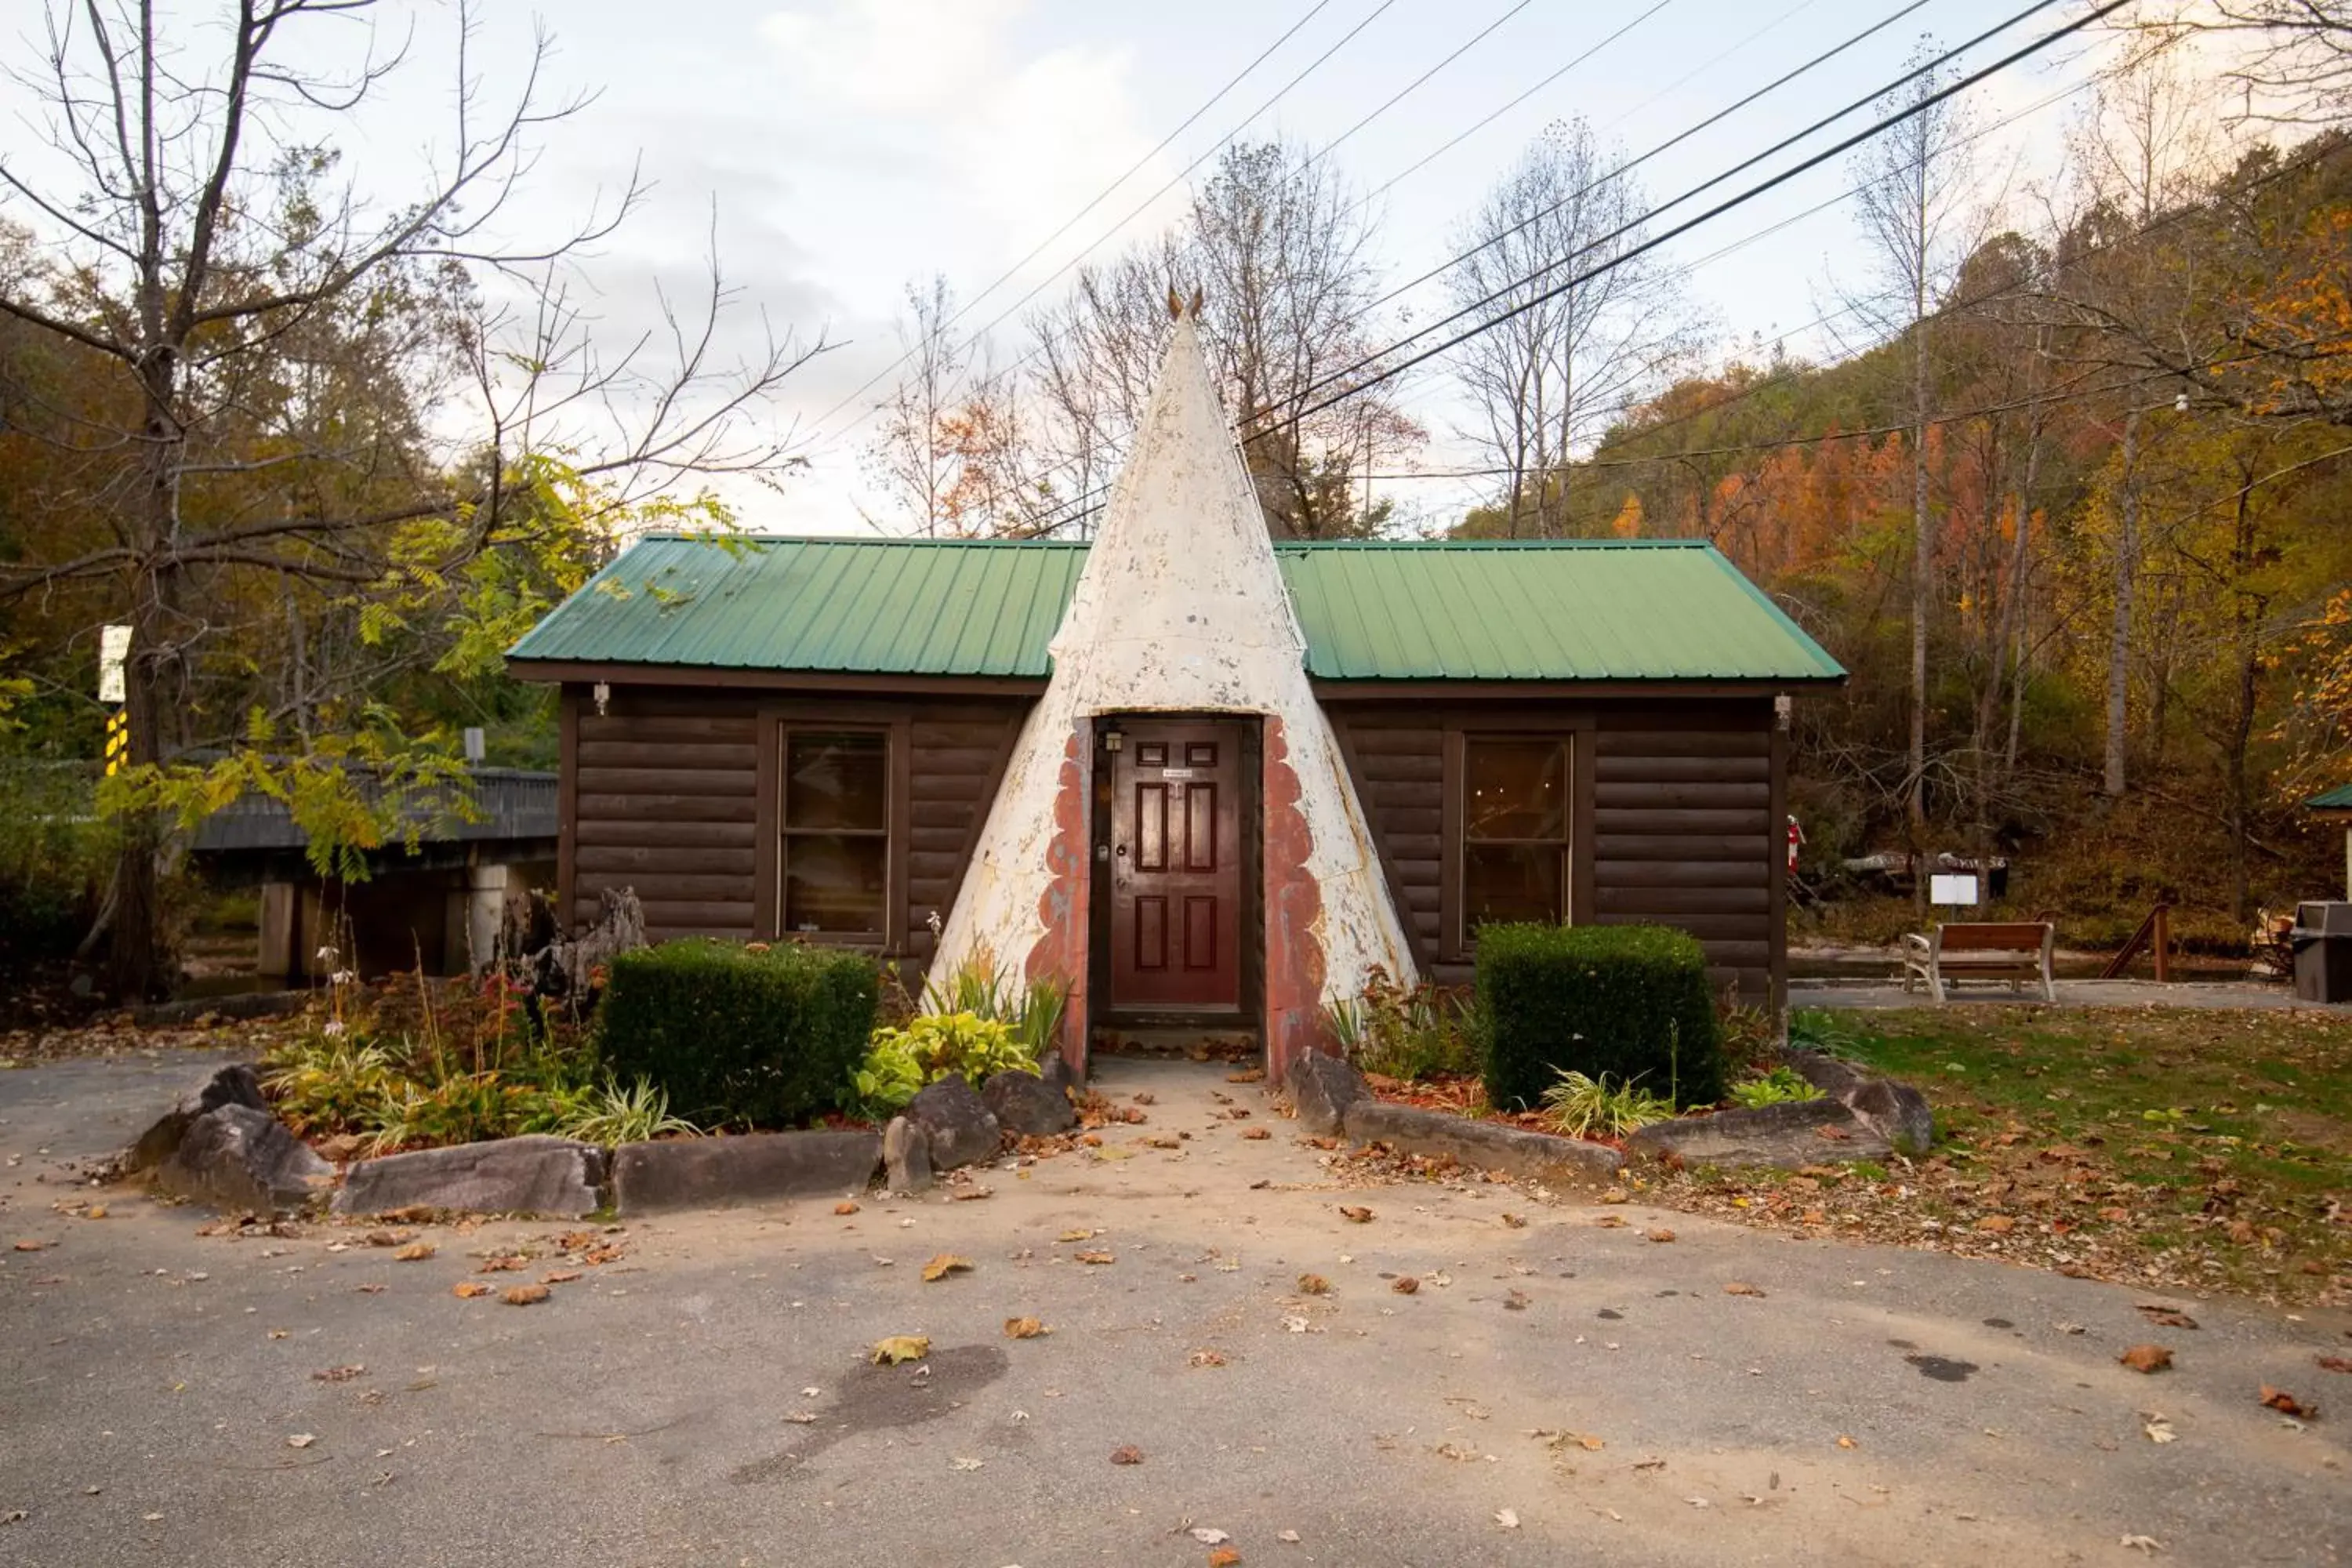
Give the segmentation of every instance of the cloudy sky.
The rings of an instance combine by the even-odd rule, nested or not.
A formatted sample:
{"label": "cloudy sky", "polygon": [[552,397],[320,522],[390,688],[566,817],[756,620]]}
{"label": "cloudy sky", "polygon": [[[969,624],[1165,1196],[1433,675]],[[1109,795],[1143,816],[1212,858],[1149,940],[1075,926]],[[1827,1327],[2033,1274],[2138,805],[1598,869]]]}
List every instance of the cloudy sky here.
{"label": "cloudy sky", "polygon": [[[519,234],[561,224],[640,168],[655,187],[646,205],[583,268],[603,328],[617,341],[655,320],[656,284],[690,291],[712,225],[744,332],[767,321],[839,345],[797,377],[778,416],[796,423],[813,466],[781,494],[752,500],[745,521],[762,527],[828,532],[860,528],[858,457],[880,388],[851,395],[898,354],[893,321],[908,281],[944,273],[978,326],[1012,310],[998,332],[999,360],[1018,355],[1023,296],[1050,297],[1072,265],[1164,224],[1183,201],[1182,172],[1230,137],[1279,134],[1323,146],[1376,202],[1389,278],[1406,280],[1445,258],[1458,222],[1498,173],[1549,121],[1580,114],[1631,153],[1643,152],[1894,10],[1905,0],[1641,0],[1608,6],[1549,0],[1193,0],[1178,6],[1101,0],[573,0],[541,9],[488,0],[473,66],[495,99],[541,26],[553,34],[552,90],[593,92],[593,101],[553,135],[505,223]],[[1785,336],[1799,353],[1834,347],[1817,320],[1864,269],[1849,205],[1830,204],[1852,183],[1842,163],[1814,172],[1673,245],[1724,346]],[[2025,0],[1930,0],[1863,45],[1642,168],[1653,200],[1676,194],[1896,75],[1924,32],[1953,43],[2020,9]],[[430,0],[417,8],[410,64],[351,141],[351,164],[379,195],[396,195],[418,156],[446,146],[451,6]],[[2080,109],[2089,58],[2063,47],[1980,89],[1973,108],[1988,125],[1980,162],[2023,184],[2051,173],[2068,116]],[[1441,469],[1475,459],[1450,433],[1462,420],[1442,374],[1423,374],[1405,398],[1435,436],[1422,463]],[[1396,488],[1410,512],[1440,523],[1475,493],[1475,483],[1430,479]],[[2074,13],[2071,4],[2033,18],[1975,57],[1985,59]],[[1441,280],[1392,306],[1428,320],[1444,298]],[[1297,31],[1213,104],[1202,106],[1295,24]],[[1097,197],[1101,202],[1033,261],[1014,265]],[[1414,79],[1491,26],[1493,30],[1416,88]],[[1565,68],[1655,4],[1655,10],[1580,63]],[[1433,158],[1430,154],[1524,94],[1522,100]],[[379,33],[409,26],[387,12]]]}

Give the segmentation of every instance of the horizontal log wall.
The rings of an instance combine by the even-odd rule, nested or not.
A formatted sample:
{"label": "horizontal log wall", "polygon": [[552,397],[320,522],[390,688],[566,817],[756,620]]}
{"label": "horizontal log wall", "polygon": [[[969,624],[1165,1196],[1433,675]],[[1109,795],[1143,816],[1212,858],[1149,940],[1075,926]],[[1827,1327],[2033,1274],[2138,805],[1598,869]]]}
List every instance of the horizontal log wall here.
{"label": "horizontal log wall", "polygon": [[603,717],[583,689],[567,688],[568,899],[574,921],[594,918],[604,889],[635,887],[655,939],[698,933],[740,938],[773,934],[776,859],[771,844],[782,759],[761,753],[787,724],[886,725],[904,755],[894,758],[892,777],[905,796],[892,814],[901,831],[893,843],[894,951],[920,962],[931,950],[930,915],[947,919],[1026,706],[1026,700],[794,696],[771,691],[617,687]]}
{"label": "horizontal log wall", "polygon": [[1328,705],[1407,933],[1424,974],[1445,984],[1465,984],[1473,976],[1469,956],[1445,925],[1460,866],[1445,792],[1448,733],[1573,731],[1580,748],[1573,847],[1575,918],[1597,923],[1658,923],[1686,929],[1706,947],[1713,980],[1759,1000],[1768,993],[1781,944],[1777,899],[1770,706],[1760,700],[1672,702],[1575,701],[1438,703],[1347,701]]}

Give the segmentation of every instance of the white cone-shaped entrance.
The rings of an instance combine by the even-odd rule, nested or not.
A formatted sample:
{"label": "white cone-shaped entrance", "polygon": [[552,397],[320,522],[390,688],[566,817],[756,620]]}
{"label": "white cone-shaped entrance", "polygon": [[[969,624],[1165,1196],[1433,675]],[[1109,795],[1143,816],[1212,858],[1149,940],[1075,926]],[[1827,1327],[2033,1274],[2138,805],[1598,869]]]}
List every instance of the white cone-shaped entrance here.
{"label": "white cone-shaped entrance", "polygon": [[1120,474],[1073,598],[1051,647],[1054,673],[1018,740],[931,966],[938,982],[980,953],[1029,977],[1055,976],[1072,987],[1065,1050],[1082,1061],[1087,1005],[1096,721],[1107,715],[1156,713],[1259,715],[1259,818],[1243,830],[1260,834],[1263,1022],[1271,1076],[1317,1043],[1322,1003],[1360,993],[1374,966],[1410,984],[1414,968],[1344,761],[1307,679],[1303,642],[1246,470],[1227,426],[1191,319],[1179,321],[1129,460]]}

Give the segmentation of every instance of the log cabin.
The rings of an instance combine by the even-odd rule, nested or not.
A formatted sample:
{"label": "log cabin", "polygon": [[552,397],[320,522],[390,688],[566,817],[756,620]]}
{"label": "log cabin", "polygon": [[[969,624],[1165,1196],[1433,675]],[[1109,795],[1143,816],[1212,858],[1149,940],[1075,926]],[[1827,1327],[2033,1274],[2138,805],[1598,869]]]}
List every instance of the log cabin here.
{"label": "log cabin", "polygon": [[1190,321],[1180,320],[1135,442],[1091,542],[666,534],[641,537],[509,650],[514,674],[561,686],[559,905],[568,921],[592,916],[605,889],[634,888],[655,938],[694,933],[852,944],[934,980],[974,961],[1068,988],[1063,1051],[1082,1073],[1089,1043],[1107,1031],[1169,1026],[1256,1036],[1271,1079],[1321,1040],[1322,1009],[1373,978],[1466,984],[1481,923],[1524,920],[1678,925],[1703,942],[1717,983],[1762,1005],[1785,994],[1784,801],[1790,698],[1844,679],[1835,661],[1707,542],[1677,539],[1278,542],[1271,540]]}

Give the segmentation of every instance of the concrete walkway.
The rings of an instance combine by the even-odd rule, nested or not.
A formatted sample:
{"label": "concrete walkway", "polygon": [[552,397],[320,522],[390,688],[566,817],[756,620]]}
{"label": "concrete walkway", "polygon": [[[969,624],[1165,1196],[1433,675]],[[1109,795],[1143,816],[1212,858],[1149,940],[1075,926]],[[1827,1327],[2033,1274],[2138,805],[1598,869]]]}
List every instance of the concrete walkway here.
{"label": "concrete walkway", "polygon": [[[2248,981],[2179,982],[2166,984],[2137,979],[2059,979],[2053,984],[2058,1005],[2085,1007],[2129,1007],[2150,1006],[2215,1009],[2286,1010],[2316,1008],[2322,1005],[2299,1000],[2288,985]],[[1896,980],[1791,979],[1789,997],[1792,1006],[1873,1009],[1934,1006],[1934,999],[1920,989],[1906,994]],[[2028,986],[2022,994],[2012,994],[2005,983],[1979,981],[1946,986],[1952,1004],[2024,1006],[2043,1005],[2037,986]]]}
{"label": "concrete walkway", "polygon": [[[300,1224],[289,1236],[199,1237],[207,1215],[112,1190],[104,1220],[78,1216],[67,1153],[107,1145],[140,1079],[161,1094],[187,1064],[79,1064],[0,1073],[1,1563],[47,1565],[452,1563],[1200,1566],[1223,1531],[1250,1568],[1284,1564],[2144,1563],[2143,1536],[2176,1563],[2333,1563],[2352,1553],[2346,1422],[2293,1426],[2257,1401],[2266,1382],[2333,1406],[2336,1382],[2314,1358],[2352,1353],[2352,1318],[2183,1300],[2200,1327],[2157,1329],[2135,1308],[2144,1294],[1984,1261],[1761,1233],[1633,1205],[1548,1204],[1483,1181],[1361,1185],[1221,1065],[1104,1060],[1097,1086],[1150,1120],[1104,1131],[1102,1146],[985,1173],[919,1199],[805,1203],[638,1222],[594,1237],[625,1251],[530,1308],[455,1297],[455,1284],[538,1279],[578,1226],[507,1222],[417,1228],[436,1255],[399,1263],[355,1227]],[[2123,1347],[2155,1338],[2176,1349],[2176,1369],[2149,1379],[2116,1364]],[[920,1365],[874,1368],[864,1352],[890,1333],[931,1339]],[[973,1267],[926,1284],[923,1261],[944,1251]],[[534,1253],[523,1272],[479,1272],[489,1256]],[[1017,1315],[1051,1326],[1041,1339],[1005,1337]]]}

